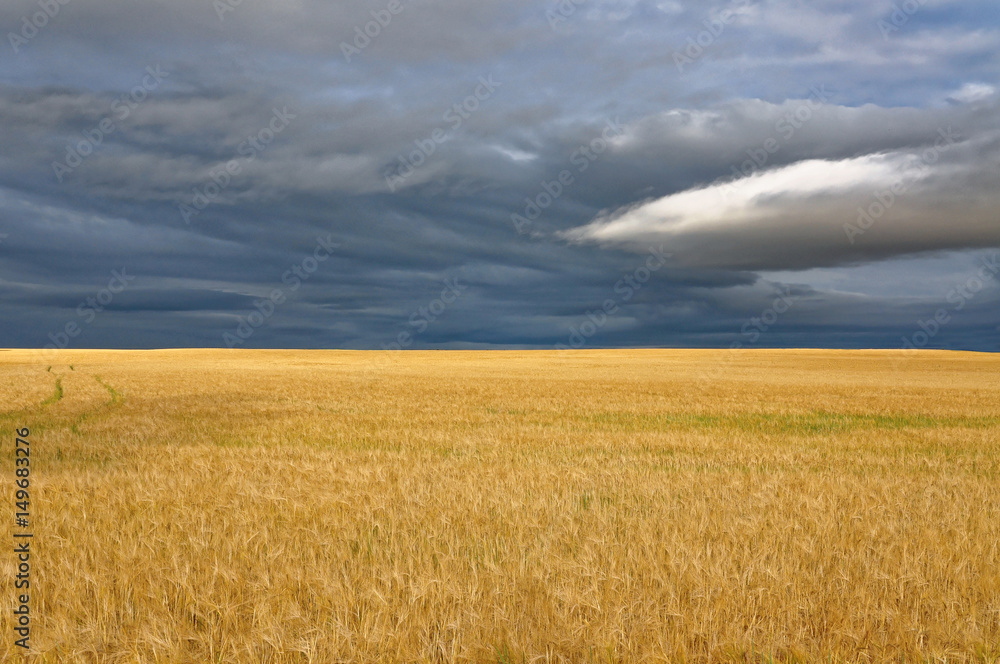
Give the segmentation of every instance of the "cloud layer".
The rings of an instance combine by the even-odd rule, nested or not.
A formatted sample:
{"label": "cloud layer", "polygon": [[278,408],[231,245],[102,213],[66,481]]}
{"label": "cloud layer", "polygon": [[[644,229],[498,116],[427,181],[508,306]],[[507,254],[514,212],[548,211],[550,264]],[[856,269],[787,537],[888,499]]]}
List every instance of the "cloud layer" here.
{"label": "cloud layer", "polygon": [[951,126],[940,129],[934,141],[919,149],[891,150],[842,159],[806,159],[764,170],[767,159],[781,148],[779,141],[766,138],[761,147],[748,150],[742,173],[707,186],[697,187],[604,213],[590,223],[558,234],[570,240],[643,250],[647,245],[664,244],[673,248],[685,266],[756,270],[792,270],[857,264],[862,262],[944,250],[979,249],[1000,246],[1000,133],[980,133],[976,139],[965,139]]}
{"label": "cloud layer", "polygon": [[[1000,243],[997,199],[1000,152],[1000,25],[992,2],[929,1],[901,16],[889,0],[815,3],[739,0],[714,4],[594,0],[584,3],[430,0],[327,2],[72,0],[65,4],[15,0],[0,7],[5,40],[0,68],[0,294],[7,314],[0,323],[0,346],[59,345],[70,322],[80,329],[68,346],[225,346],[243,328],[242,347],[383,347],[407,339],[406,347],[552,347],[580,337],[589,346],[707,346],[752,345],[898,346],[987,263]],[[997,350],[997,282],[990,278],[928,345]],[[773,324],[745,331],[780,295],[794,302]],[[135,275],[121,292],[105,292],[115,270]],[[647,265],[651,249],[670,257],[654,270]],[[441,292],[457,279],[462,288],[446,303]]]}

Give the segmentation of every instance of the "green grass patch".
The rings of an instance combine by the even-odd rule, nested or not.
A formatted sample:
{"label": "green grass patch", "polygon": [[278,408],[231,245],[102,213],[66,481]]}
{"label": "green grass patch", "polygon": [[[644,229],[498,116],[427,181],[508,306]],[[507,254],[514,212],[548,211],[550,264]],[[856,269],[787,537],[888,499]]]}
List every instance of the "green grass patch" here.
{"label": "green grass patch", "polygon": [[61,377],[57,377],[55,385],[54,393],[40,404],[43,408],[59,401],[64,397],[64,390],[62,384]]}
{"label": "green grass patch", "polygon": [[758,413],[733,415],[679,414],[651,414],[627,412],[609,412],[588,414],[576,420],[587,430],[640,431],[716,429],[760,434],[816,436],[882,430],[957,428],[984,429],[1000,426],[1000,418],[995,416],[981,417],[968,416],[952,417],[933,417],[924,415],[902,414],[891,415],[838,413],[817,411],[804,413]]}

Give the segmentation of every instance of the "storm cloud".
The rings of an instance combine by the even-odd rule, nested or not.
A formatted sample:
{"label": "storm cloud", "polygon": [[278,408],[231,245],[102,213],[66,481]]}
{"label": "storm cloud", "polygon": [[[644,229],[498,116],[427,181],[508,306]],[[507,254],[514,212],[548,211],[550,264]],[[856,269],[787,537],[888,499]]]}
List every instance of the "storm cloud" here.
{"label": "storm cloud", "polygon": [[[900,347],[929,315],[963,302],[929,346],[998,350],[998,281],[988,269],[1000,243],[1000,66],[1000,21],[991,2],[695,2],[378,0],[355,3],[177,0],[15,1],[0,8],[5,37],[0,65],[0,294],[4,307],[0,346],[467,348],[586,346],[777,346]],[[778,299],[783,310],[772,324],[746,327]],[[120,291],[102,296],[114,271],[135,275]]]}

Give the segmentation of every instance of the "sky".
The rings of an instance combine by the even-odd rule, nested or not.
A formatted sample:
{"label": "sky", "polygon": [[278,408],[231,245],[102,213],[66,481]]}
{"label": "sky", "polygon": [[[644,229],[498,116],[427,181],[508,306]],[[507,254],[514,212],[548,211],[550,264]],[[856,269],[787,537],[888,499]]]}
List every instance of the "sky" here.
{"label": "sky", "polygon": [[730,347],[930,348],[1000,351],[1000,10],[994,0],[686,1],[364,0],[8,0],[0,6],[0,329],[0,348],[485,348]]}

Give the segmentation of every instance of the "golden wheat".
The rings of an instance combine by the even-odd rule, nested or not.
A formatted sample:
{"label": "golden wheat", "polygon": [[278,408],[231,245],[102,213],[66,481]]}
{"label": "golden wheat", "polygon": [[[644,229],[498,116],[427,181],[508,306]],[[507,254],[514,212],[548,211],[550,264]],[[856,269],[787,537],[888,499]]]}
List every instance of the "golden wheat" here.
{"label": "golden wheat", "polygon": [[[274,351],[0,352],[5,485],[13,488],[15,428],[32,429],[32,661],[63,662],[419,662],[1000,661],[1000,357],[968,353],[847,351],[312,352]],[[14,556],[3,557],[0,658],[13,661]]]}

